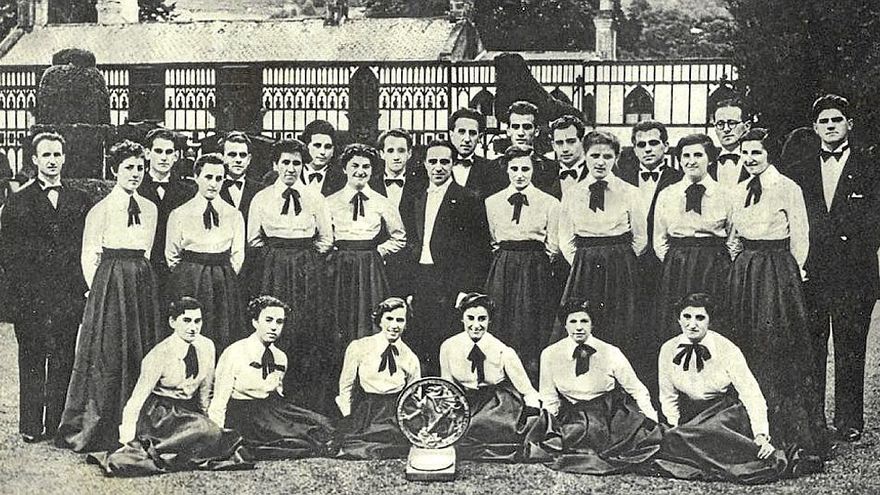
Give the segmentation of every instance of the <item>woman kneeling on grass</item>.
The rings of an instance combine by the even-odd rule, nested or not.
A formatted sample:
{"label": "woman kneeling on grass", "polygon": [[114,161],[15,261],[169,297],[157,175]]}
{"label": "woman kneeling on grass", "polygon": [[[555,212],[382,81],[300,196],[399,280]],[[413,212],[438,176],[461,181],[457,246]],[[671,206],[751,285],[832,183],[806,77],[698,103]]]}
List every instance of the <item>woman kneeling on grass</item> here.
{"label": "woman kneeling on grass", "polygon": [[682,333],[662,346],[659,357],[660,400],[663,412],[673,428],[667,431],[655,464],[663,474],[684,479],[711,481],[723,480],[746,484],[757,484],[822,471],[822,462],[819,457],[806,455],[794,445],[784,450],[776,449],[770,442],[766,402],[759,386],[739,348],[728,339],[710,329],[714,315],[714,304],[709,294],[695,293],[684,297],[674,307]]}
{"label": "woman kneeling on grass", "polygon": [[288,357],[273,344],[280,335],[291,308],[275,297],[264,295],[251,300],[247,309],[254,331],[251,335],[230,345],[222,354],[218,362],[213,400],[208,411],[209,417],[219,425],[234,429],[242,435],[248,448],[259,459],[291,459],[329,455],[333,453],[332,443],[334,430],[328,418],[310,410],[297,406],[283,396],[283,379],[288,366]]}
{"label": "woman kneeling on grass", "polygon": [[87,461],[100,465],[108,476],[133,477],[196,469],[204,470],[245,469],[253,468],[253,463],[246,460],[249,456],[242,447],[242,437],[234,431],[222,429],[209,419],[206,414],[214,371],[215,347],[212,341],[201,334],[203,318],[201,304],[191,297],[184,297],[170,304],[168,322],[174,333],[156,345],[143,359],[139,378],[122,414],[122,421],[119,427],[119,442],[124,445],[114,452],[89,456]]}

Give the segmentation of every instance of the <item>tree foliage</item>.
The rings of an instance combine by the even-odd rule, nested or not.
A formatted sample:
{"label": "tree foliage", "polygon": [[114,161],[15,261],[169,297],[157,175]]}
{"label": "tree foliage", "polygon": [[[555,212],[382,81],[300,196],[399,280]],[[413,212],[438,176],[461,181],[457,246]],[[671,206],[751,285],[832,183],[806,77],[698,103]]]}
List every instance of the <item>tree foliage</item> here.
{"label": "tree foliage", "polygon": [[448,8],[449,0],[365,0],[363,3],[366,10],[365,15],[368,17],[432,17],[443,16]]}
{"label": "tree foliage", "polygon": [[175,11],[176,3],[172,0],[138,0],[139,12],[139,18],[141,22],[171,21],[178,15]]}
{"label": "tree foliage", "polygon": [[10,31],[15,25],[17,16],[17,4],[16,0],[0,0],[0,40],[2,40]]}
{"label": "tree foliage", "polygon": [[671,7],[654,7],[646,0],[635,0],[630,4],[629,15],[619,20],[618,29],[619,52],[622,58],[644,59],[649,58],[678,58],[723,57],[729,56],[732,52],[731,37],[735,28],[733,20],[729,17],[713,10],[689,11]]}
{"label": "tree foliage", "polygon": [[592,2],[573,0],[500,0],[496,1],[476,1],[474,8],[474,22],[480,33],[483,44],[489,50],[591,50],[595,48],[595,31],[592,21],[595,11]]}
{"label": "tree foliage", "polygon": [[733,58],[739,69],[740,85],[747,88],[747,98],[759,113],[761,124],[780,134],[810,123],[809,112],[812,101],[821,94],[832,92],[848,97],[854,110],[856,136],[865,144],[877,144],[880,130],[880,99],[874,86],[880,75],[880,2],[866,2],[862,0],[840,0],[831,3],[815,0],[792,2],[785,0],[728,0],[730,11],[737,23],[737,29],[733,38]]}

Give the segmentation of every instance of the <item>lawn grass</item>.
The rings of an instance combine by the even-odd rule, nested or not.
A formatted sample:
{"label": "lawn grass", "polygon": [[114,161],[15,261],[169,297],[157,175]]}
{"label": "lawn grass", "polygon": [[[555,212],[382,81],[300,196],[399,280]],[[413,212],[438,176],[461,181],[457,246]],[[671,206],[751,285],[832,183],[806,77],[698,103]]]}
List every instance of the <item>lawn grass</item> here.
{"label": "lawn grass", "polygon": [[447,483],[409,483],[404,481],[404,461],[380,461],[358,462],[321,459],[263,462],[253,471],[217,473],[178,473],[138,479],[106,479],[95,466],[85,464],[82,455],[54,448],[50,443],[24,444],[17,433],[18,385],[15,338],[10,324],[0,324],[0,339],[8,344],[0,347],[0,488],[0,494],[132,494],[143,495],[160,493],[221,495],[226,493],[263,495],[279,493],[376,495],[383,494],[488,494],[499,495],[532,494],[548,495],[569,493],[634,495],[643,493],[676,495],[716,493],[726,494],[755,493],[801,494],[806,493],[880,493],[880,433],[880,422],[877,418],[880,407],[880,319],[875,312],[869,346],[866,404],[867,429],[861,443],[841,445],[835,459],[827,465],[826,473],[759,487],[746,487],[724,483],[689,482],[629,475],[598,477],[558,473],[538,465],[513,465],[460,462],[458,480]]}

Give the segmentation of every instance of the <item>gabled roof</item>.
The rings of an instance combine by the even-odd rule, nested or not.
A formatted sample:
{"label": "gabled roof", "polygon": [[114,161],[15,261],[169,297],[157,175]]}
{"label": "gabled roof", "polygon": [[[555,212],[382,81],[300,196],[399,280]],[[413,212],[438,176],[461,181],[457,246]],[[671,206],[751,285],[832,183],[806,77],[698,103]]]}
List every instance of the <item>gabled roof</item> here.
{"label": "gabled roof", "polygon": [[212,62],[307,61],[314,62],[339,61],[403,61],[457,59],[465,56],[458,47],[466,44],[464,38],[475,35],[475,30],[467,29],[464,22],[452,23],[442,18],[375,18],[350,20],[341,26],[325,26],[321,18],[299,19],[219,21],[173,23],[147,23],[112,25],[82,24],[39,26],[22,36],[0,60],[0,65],[49,65],[53,53],[65,48],[81,48],[93,52],[100,65]]}

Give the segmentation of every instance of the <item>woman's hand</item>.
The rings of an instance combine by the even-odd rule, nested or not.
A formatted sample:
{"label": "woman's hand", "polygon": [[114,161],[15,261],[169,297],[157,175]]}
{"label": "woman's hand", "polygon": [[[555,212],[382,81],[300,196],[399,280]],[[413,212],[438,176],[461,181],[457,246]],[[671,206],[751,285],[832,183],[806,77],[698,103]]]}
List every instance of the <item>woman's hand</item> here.
{"label": "woman's hand", "polygon": [[770,443],[770,438],[766,435],[762,434],[756,436],[754,442],[759,446],[759,450],[757,456],[760,459],[767,459],[775,451],[775,447]]}

